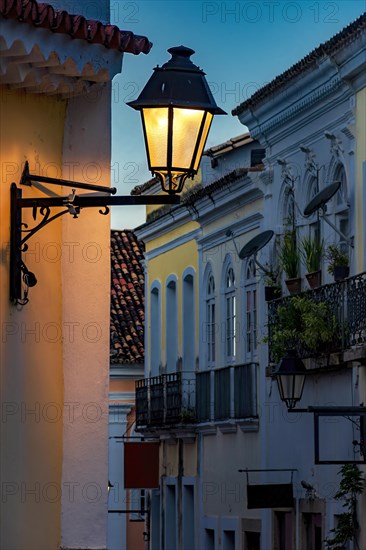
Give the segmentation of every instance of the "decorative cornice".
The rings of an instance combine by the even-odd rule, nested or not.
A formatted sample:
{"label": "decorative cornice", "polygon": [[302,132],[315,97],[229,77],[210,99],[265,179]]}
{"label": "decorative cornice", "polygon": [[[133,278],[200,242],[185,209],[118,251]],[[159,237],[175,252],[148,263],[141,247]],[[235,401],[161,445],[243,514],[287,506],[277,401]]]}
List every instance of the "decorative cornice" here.
{"label": "decorative cornice", "polygon": [[134,229],[135,232],[139,239],[143,240],[145,244],[153,240],[166,234],[166,233],[178,228],[192,220],[189,212],[186,208],[182,208],[183,202],[179,205],[174,207],[169,207],[169,209],[154,220],[145,223]]}
{"label": "decorative cornice", "polygon": [[263,214],[260,212],[255,212],[248,215],[248,216],[233,223],[223,226],[209,234],[197,239],[197,243],[204,253],[205,252],[214,247],[220,246],[229,240],[227,236],[227,230],[229,229],[233,232],[235,236],[239,236],[240,233],[248,232],[259,227],[263,218]]}
{"label": "decorative cornice", "polygon": [[145,253],[145,259],[148,261],[160,255],[170,251],[170,250],[175,249],[197,238],[201,233],[201,229],[196,229],[180,236],[150,251]]}
{"label": "decorative cornice", "polygon": [[263,197],[263,193],[260,188],[252,186],[248,186],[248,189],[243,188],[242,181],[239,185],[234,185],[230,189],[230,193],[225,190],[221,190],[215,194],[214,199],[215,206],[213,209],[211,200],[207,198],[201,199],[199,203],[195,204],[195,218],[198,219],[201,225],[206,225],[220,219],[224,216],[241,208],[246,205],[251,203]]}
{"label": "decorative cornice", "polygon": [[283,125],[287,122],[297,117],[301,113],[313,105],[323,100],[340,88],[344,84],[341,78],[336,74],[331,81],[324,84],[315,91],[308,95],[289,107],[273,118],[262,124],[255,126],[251,126],[251,134],[253,138],[259,139],[261,135],[269,133],[274,129]]}
{"label": "decorative cornice", "polygon": [[136,364],[121,365],[115,364],[110,364],[110,380],[124,380],[137,379],[144,378],[144,364],[140,364],[136,363]]}
{"label": "decorative cornice", "polygon": [[239,115],[254,108],[258,105],[268,101],[268,97],[272,97],[275,95],[280,95],[280,90],[291,85],[293,80],[306,73],[313,72],[315,66],[319,65],[324,59],[333,57],[338,52],[344,51],[346,54],[346,48],[364,33],[366,25],[366,13],[362,13],[358,19],[351,23],[327,41],[313,50],[306,56],[256,92],[232,111],[233,116]]}
{"label": "decorative cornice", "polygon": [[125,392],[121,391],[123,392],[110,392],[109,395],[109,401],[127,401],[132,404],[134,404],[135,400],[135,392]]}

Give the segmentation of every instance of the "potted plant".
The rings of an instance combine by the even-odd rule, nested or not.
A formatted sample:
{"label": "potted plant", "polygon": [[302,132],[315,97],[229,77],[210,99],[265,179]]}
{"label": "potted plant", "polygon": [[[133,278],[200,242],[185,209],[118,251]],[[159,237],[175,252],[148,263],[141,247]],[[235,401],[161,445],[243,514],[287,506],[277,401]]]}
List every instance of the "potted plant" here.
{"label": "potted plant", "polygon": [[311,288],[315,288],[321,286],[321,262],[324,251],[324,240],[310,235],[303,238],[301,242],[301,256],[307,271],[306,277]]}
{"label": "potted plant", "polygon": [[297,248],[296,235],[295,231],[292,230],[285,233],[279,252],[280,262],[283,269],[288,279],[284,280],[291,295],[301,291],[301,279],[299,276],[299,253]]}
{"label": "potted plant", "polygon": [[271,352],[271,361],[277,364],[285,354],[287,349],[295,349],[301,355],[304,350],[309,356],[336,347],[339,341],[339,324],[327,305],[324,301],[317,302],[309,296],[306,295],[302,296],[294,296],[286,299],[276,308],[276,314],[270,327],[270,334],[265,341],[270,342]]}
{"label": "potted plant", "polygon": [[267,267],[264,278],[264,284],[265,300],[268,302],[281,297],[282,292],[281,291],[281,286],[279,280],[279,270],[274,269],[272,266]]}
{"label": "potted plant", "polygon": [[327,250],[328,268],[328,272],[334,276],[334,280],[337,281],[343,280],[349,276],[349,259],[347,254],[342,251],[340,247],[334,244],[329,245]]}

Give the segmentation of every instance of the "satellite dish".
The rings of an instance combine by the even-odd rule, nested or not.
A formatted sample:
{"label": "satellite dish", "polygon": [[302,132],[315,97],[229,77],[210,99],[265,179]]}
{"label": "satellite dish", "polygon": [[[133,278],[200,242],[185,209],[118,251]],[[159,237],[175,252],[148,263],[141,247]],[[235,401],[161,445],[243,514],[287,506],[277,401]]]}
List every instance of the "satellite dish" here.
{"label": "satellite dish", "polygon": [[339,190],[341,183],[340,181],[337,181],[327,186],[313,197],[304,210],[304,216],[308,216],[320,208],[324,208],[325,205],[336,193]]}
{"label": "satellite dish", "polygon": [[304,216],[308,216],[320,208],[322,210],[321,217],[335,232],[339,234],[342,238],[350,247],[354,248],[353,238],[349,238],[340,231],[331,221],[327,216],[325,206],[328,201],[336,194],[340,187],[341,183],[339,180],[327,186],[313,197],[304,210]]}
{"label": "satellite dish", "polygon": [[260,250],[270,241],[274,234],[273,230],[268,230],[261,233],[249,241],[241,250],[238,255],[241,260],[257,254],[258,251]]}

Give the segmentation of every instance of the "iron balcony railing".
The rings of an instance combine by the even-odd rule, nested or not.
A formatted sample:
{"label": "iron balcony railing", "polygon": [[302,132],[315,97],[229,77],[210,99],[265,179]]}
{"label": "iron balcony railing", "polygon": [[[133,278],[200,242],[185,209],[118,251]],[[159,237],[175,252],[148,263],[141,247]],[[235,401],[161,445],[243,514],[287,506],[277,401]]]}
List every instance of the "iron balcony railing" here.
{"label": "iron balcony railing", "polygon": [[199,422],[217,421],[257,417],[257,363],[241,364],[207,371],[171,373],[136,381],[136,427],[157,428],[171,427],[175,425],[188,424]]}
{"label": "iron balcony railing", "polygon": [[136,381],[136,426],[161,427],[184,423],[196,422],[195,403],[195,372],[175,372]]}
{"label": "iron balcony railing", "polygon": [[[325,353],[342,352],[354,346],[358,346],[366,343],[366,271],[355,276],[311,290],[300,293],[295,296],[307,297],[317,303],[321,302],[326,303],[329,322],[334,328],[334,334],[331,342],[314,351],[307,348],[296,339],[288,342],[287,348],[295,348],[300,358],[306,358],[320,355]],[[269,357],[270,363],[275,363],[279,360],[275,355],[276,338],[280,324],[279,308],[290,306],[294,296],[288,296],[268,303],[268,335]]]}

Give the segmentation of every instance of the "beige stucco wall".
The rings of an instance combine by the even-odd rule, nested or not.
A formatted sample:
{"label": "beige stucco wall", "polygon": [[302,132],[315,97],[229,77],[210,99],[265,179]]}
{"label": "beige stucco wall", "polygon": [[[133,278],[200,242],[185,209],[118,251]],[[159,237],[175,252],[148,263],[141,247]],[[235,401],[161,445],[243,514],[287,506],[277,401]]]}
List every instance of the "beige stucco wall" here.
{"label": "beige stucco wall", "polygon": [[[1,361],[1,396],[5,409],[1,430],[1,474],[7,493],[3,498],[3,521],[1,546],[9,550],[49,550],[62,548],[106,548],[107,515],[109,347],[110,247],[109,217],[100,215],[97,209],[84,209],[77,220],[68,214],[52,222],[31,238],[24,260],[29,269],[35,273],[39,283],[29,291],[29,303],[20,311],[8,301],[9,271],[9,230],[10,182],[19,182],[24,161],[29,160],[31,173],[107,185],[110,177],[110,87],[105,85],[100,94],[92,98],[80,97],[64,101],[53,98],[3,90],[1,94],[1,240],[2,260],[0,265],[2,350]],[[41,192],[34,187],[23,187],[23,197],[39,197],[71,194],[71,189],[44,185]],[[40,221],[39,212],[35,223],[31,211],[23,213],[23,219],[32,227]]]}
{"label": "beige stucco wall", "polygon": [[[49,165],[49,176],[61,169],[64,119],[66,107],[65,101],[2,89],[0,94],[1,110],[1,165],[2,175],[0,187],[1,207],[0,237],[2,253],[0,267],[1,305],[0,311],[2,336],[1,349],[1,399],[3,406],[1,428],[1,477],[3,490],[2,509],[1,547],[10,550],[49,550],[59,548],[60,540],[62,441],[62,423],[61,416],[63,397],[62,346],[61,277],[61,263],[49,261],[52,251],[49,243],[61,243],[61,220],[57,220],[35,235],[29,244],[29,252],[24,256],[28,268],[36,273],[39,284],[30,291],[30,303],[20,311],[9,302],[9,269],[10,185],[12,181],[19,182],[24,161],[29,160],[31,170],[38,173]],[[43,195],[34,188],[23,188],[23,197]],[[31,211],[24,218],[32,228]]]}

